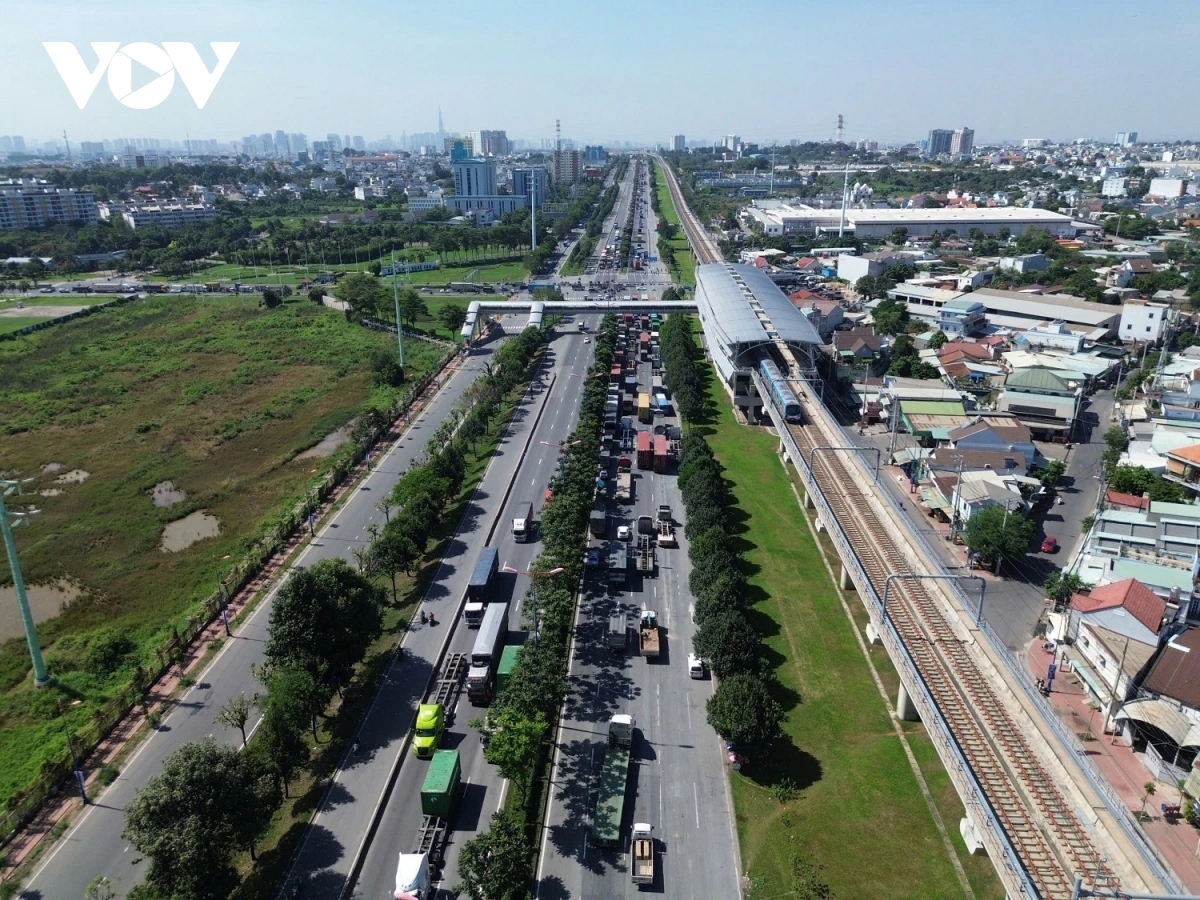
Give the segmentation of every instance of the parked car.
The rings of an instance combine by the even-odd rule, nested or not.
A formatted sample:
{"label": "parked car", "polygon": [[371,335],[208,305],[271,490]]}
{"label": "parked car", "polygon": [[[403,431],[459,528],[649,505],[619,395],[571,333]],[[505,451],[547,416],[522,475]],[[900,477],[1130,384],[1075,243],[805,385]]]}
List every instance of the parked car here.
{"label": "parked car", "polygon": [[629,525],[620,525],[617,530],[617,539],[623,541],[631,541],[632,531]]}
{"label": "parked car", "polygon": [[1043,540],[1040,547],[1041,552],[1046,553],[1055,553],[1058,549],[1058,543],[1055,537],[1050,536],[1046,536]]}

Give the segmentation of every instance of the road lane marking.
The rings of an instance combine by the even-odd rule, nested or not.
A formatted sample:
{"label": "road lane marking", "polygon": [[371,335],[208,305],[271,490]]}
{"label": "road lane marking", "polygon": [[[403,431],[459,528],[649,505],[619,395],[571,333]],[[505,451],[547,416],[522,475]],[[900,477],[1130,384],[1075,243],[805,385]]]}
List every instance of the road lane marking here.
{"label": "road lane marking", "polygon": [[699,831],[701,826],[698,799],[698,788],[695,782],[693,784],[696,819],[696,826]]}

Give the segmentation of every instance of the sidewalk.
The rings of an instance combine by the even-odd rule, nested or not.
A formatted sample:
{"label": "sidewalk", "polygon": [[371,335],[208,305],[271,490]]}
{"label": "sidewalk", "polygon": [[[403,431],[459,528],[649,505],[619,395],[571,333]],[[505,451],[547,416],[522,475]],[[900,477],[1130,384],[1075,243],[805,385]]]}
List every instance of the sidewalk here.
{"label": "sidewalk", "polygon": [[[1124,736],[1100,733],[1104,714],[1088,702],[1090,697],[1075,675],[1060,669],[1053,683],[1049,699],[1060,719],[1069,730],[1080,736],[1084,751],[1130,810],[1136,812],[1141,809],[1145,783],[1153,780],[1157,791],[1144,805],[1151,818],[1141,825],[1153,845],[1186,889],[1194,893],[1200,891],[1200,832],[1180,818],[1168,819],[1161,814],[1160,804],[1181,803],[1181,791],[1173,784],[1156,780],[1142,763],[1141,754],[1133,752]],[[1041,642],[1034,640],[1025,647],[1026,667],[1034,678],[1045,678],[1052,654],[1042,648]],[[1089,733],[1095,737],[1089,741],[1085,736]]]}
{"label": "sidewalk", "polygon": [[[127,748],[141,739],[148,714],[163,715],[181,685],[182,677],[196,675],[205,666],[214,642],[227,638],[221,618],[217,617],[206,626],[185,650],[182,660],[147,690],[145,705],[134,707],[83,762],[89,799],[94,800],[102,791],[97,779],[100,769],[115,763]],[[47,802],[6,846],[0,876],[0,883],[5,882],[55,828],[83,807],[72,783],[63,793]],[[416,413],[463,363],[463,357],[457,356],[450,361],[403,415],[397,420],[364,461],[359,463],[314,512],[315,523],[321,522],[368,471],[369,460],[381,458],[388,448],[402,437],[403,432]],[[275,582],[276,577],[298,550],[308,543],[310,536],[302,527],[291,534],[284,545],[268,562],[257,576],[229,599],[227,606],[230,624],[236,624],[238,616]]]}

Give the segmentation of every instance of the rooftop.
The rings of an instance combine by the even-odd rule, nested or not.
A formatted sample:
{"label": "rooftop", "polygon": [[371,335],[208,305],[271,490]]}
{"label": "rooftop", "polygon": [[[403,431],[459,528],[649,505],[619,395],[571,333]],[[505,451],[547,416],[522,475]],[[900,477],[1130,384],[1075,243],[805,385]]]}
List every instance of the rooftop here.
{"label": "rooftop", "polygon": [[1200,629],[1189,628],[1168,642],[1153,665],[1142,686],[1147,690],[1174,699],[1194,708],[1200,708]]}
{"label": "rooftop", "polygon": [[696,301],[700,317],[710,339],[716,338],[728,345],[770,343],[776,336],[788,343],[822,344],[822,340],[813,325],[789,300],[770,278],[751,265],[707,264],[697,267]]}
{"label": "rooftop", "polygon": [[1071,608],[1087,614],[1109,609],[1123,608],[1153,633],[1157,634],[1166,611],[1166,603],[1152,591],[1133,577],[1124,580],[1094,588],[1089,595],[1073,594],[1070,604]]}

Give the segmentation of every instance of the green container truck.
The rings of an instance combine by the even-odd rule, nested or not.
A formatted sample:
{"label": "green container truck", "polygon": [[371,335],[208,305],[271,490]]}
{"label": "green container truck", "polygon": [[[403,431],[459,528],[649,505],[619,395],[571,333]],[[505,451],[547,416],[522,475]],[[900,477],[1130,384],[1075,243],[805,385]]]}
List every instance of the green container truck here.
{"label": "green container truck", "polygon": [[497,669],[497,693],[502,692],[505,688],[517,662],[517,657],[522,645],[516,644],[504,646]]}
{"label": "green container truck", "polygon": [[421,791],[422,814],[448,819],[456,803],[461,781],[461,766],[458,751],[440,750],[433,754]]}
{"label": "green container truck", "polygon": [[619,844],[628,779],[634,722],[631,716],[619,714],[612,717],[609,724],[609,743],[601,769],[596,809],[592,826],[592,842],[602,847],[613,847]]}

